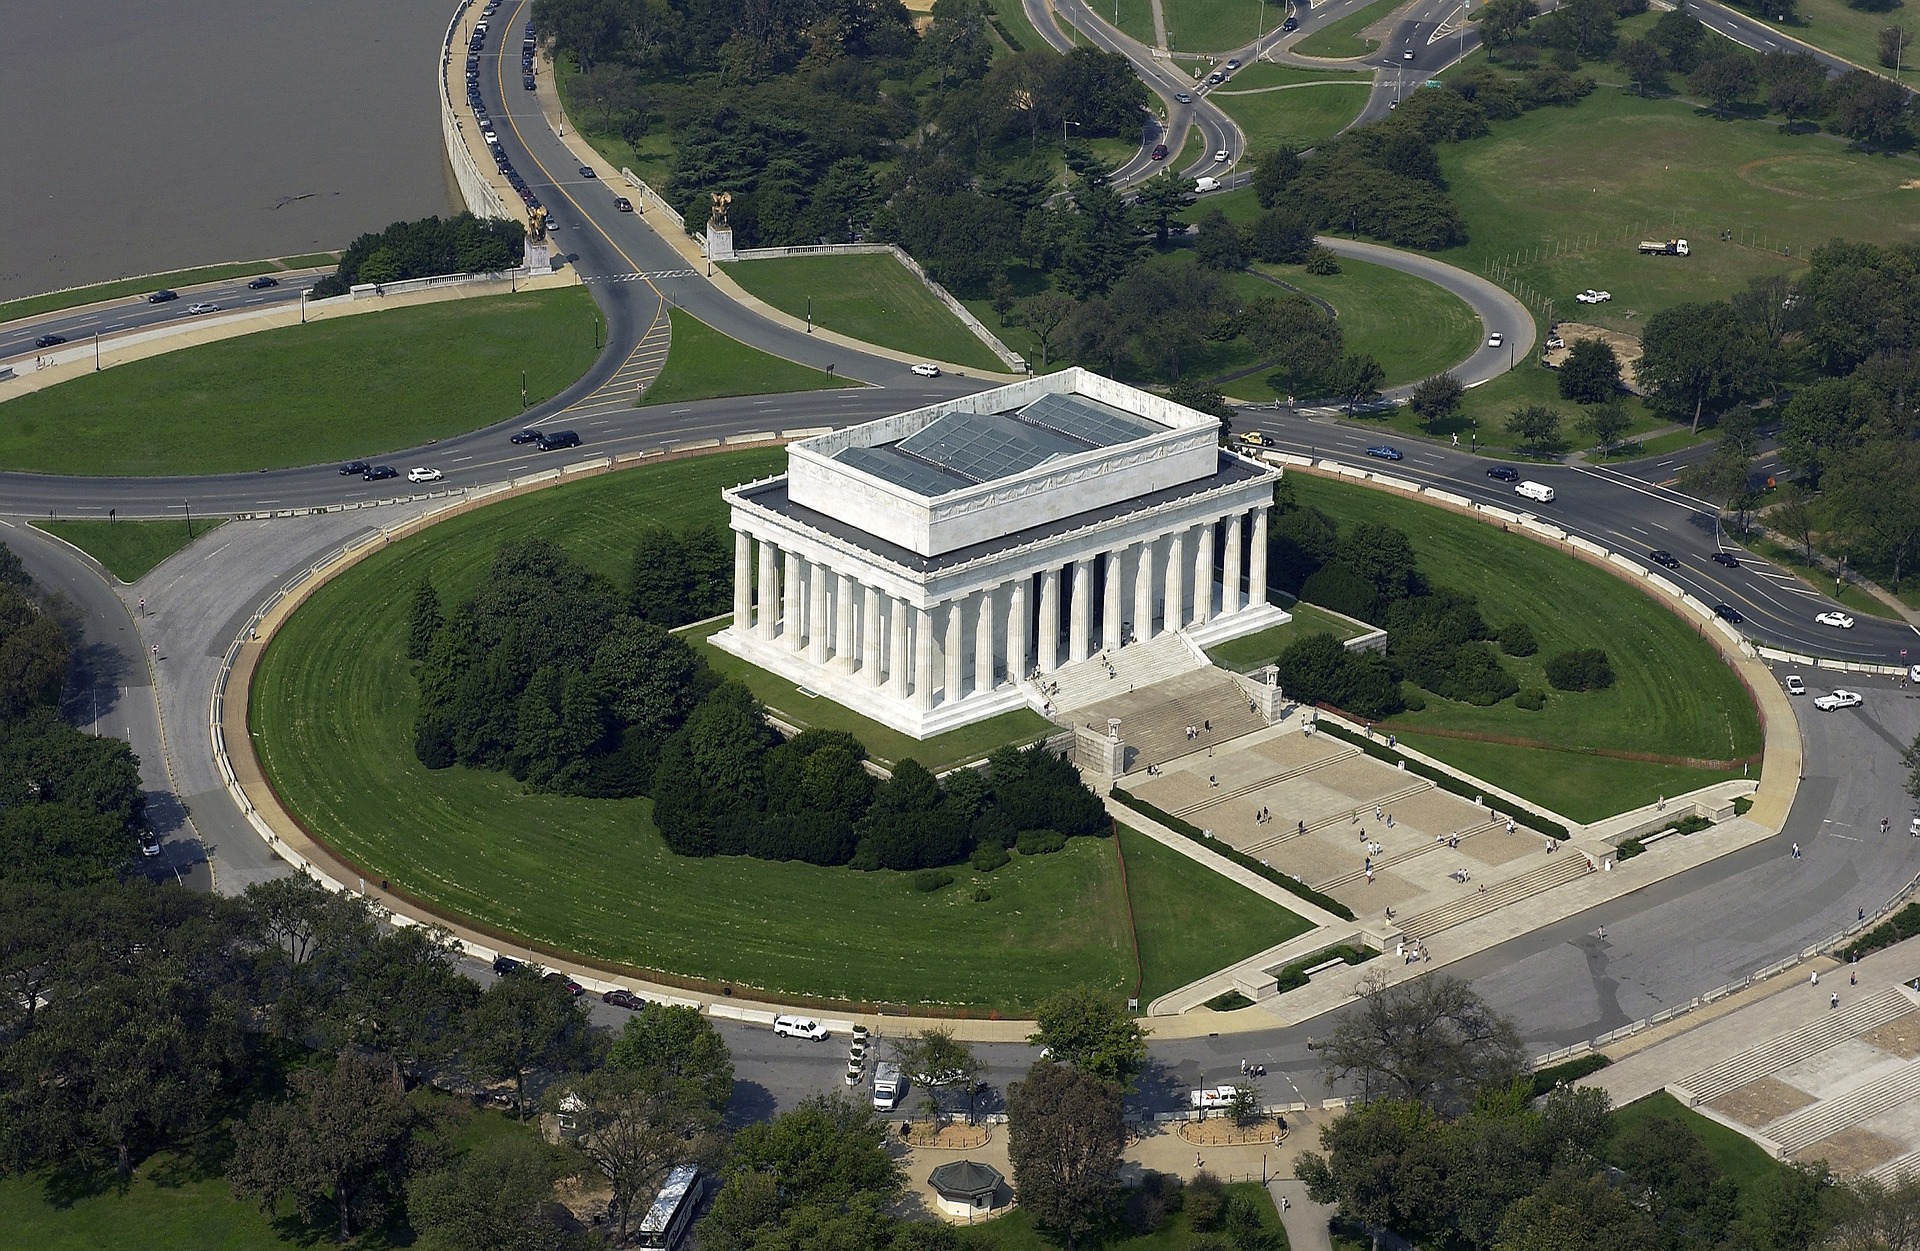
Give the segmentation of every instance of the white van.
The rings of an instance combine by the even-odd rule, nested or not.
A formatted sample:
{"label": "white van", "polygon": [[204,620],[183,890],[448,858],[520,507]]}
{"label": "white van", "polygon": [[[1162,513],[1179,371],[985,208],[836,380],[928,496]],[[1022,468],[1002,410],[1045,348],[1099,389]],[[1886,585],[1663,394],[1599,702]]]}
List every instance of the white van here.
{"label": "white van", "polygon": [[1555,498],[1555,492],[1553,488],[1533,481],[1522,481],[1514,487],[1515,493],[1527,499],[1542,503],[1552,502]]}
{"label": "white van", "polygon": [[1195,184],[1195,191],[1202,194],[1218,190],[1221,186],[1219,179],[1209,176],[1203,176],[1196,179]]}

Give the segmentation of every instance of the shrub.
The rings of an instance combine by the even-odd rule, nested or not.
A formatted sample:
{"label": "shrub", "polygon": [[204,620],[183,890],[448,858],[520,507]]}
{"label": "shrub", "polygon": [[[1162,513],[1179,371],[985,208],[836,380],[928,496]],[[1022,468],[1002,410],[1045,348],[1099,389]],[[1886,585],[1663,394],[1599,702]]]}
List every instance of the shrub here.
{"label": "shrub", "polygon": [[1401,701],[1406,711],[1424,711],[1427,707],[1427,702],[1418,687],[1409,681],[1401,684]]}
{"label": "shrub", "polygon": [[1237,990],[1229,990],[1205,1002],[1204,1006],[1210,1010],[1221,1012],[1233,1011],[1254,1005],[1254,1001]]}
{"label": "shrub", "polygon": [[913,890],[917,892],[928,893],[941,889],[953,883],[954,877],[951,872],[939,869],[925,869],[913,873],[910,879]]}
{"label": "shrub", "polygon": [[1515,620],[1501,627],[1496,636],[1502,650],[1509,656],[1522,657],[1534,655],[1537,651],[1537,642],[1529,624],[1520,620]]}
{"label": "shrub", "polygon": [[1010,862],[1011,856],[1004,847],[994,844],[983,844],[975,849],[970,859],[971,867],[979,872],[990,873]]}
{"label": "shrub", "polygon": [[1545,692],[1537,687],[1528,687],[1521,690],[1516,697],[1516,706],[1522,710],[1531,711],[1540,711],[1544,709],[1546,698]]}
{"label": "shrub", "polygon": [[1618,861],[1624,861],[1645,852],[1645,846],[1639,838],[1630,838],[1622,842],[1616,849]]}
{"label": "shrub", "polygon": [[1582,648],[1559,653],[1547,661],[1545,669],[1549,683],[1556,689],[1566,691],[1587,691],[1604,689],[1613,685],[1614,675],[1605,652],[1598,648]]}
{"label": "shrub", "polygon": [[1283,967],[1276,974],[1277,990],[1282,993],[1310,984],[1307,970],[1336,958],[1351,966],[1363,963],[1380,954],[1372,950],[1345,945],[1339,945],[1312,953]]}
{"label": "shrub", "polygon": [[1606,1067],[1612,1062],[1605,1054],[1593,1052],[1571,1060],[1537,1070],[1530,1075],[1532,1098],[1540,1098],[1563,1083],[1571,1083]]}
{"label": "shrub", "polygon": [[992,897],[990,890],[984,886],[976,886],[973,890],[971,896],[973,902],[980,903],[989,902]]}
{"label": "shrub", "polygon": [[1028,830],[1020,833],[1016,842],[1017,850],[1023,855],[1041,855],[1054,853],[1064,848],[1066,844],[1065,836],[1055,830]]}
{"label": "shrub", "polygon": [[1315,246],[1308,254],[1303,268],[1308,274],[1320,276],[1333,275],[1341,272],[1336,256],[1331,250],[1321,246]]}
{"label": "shrub", "polygon": [[1217,1176],[1203,1169],[1194,1175],[1186,1185],[1184,1206],[1191,1228],[1197,1231],[1206,1232],[1218,1227],[1225,1212],[1227,1197],[1224,1186]]}
{"label": "shrub", "polygon": [[1920,903],[1910,903],[1840,952],[1842,956],[1849,959],[1887,947],[1920,933]]}
{"label": "shrub", "polygon": [[1300,598],[1354,618],[1379,625],[1381,616],[1381,597],[1375,586],[1342,561],[1335,560],[1325,565],[1306,578],[1301,587]]}
{"label": "shrub", "polygon": [[1673,823],[1669,828],[1678,835],[1685,836],[1710,828],[1713,824],[1711,820],[1697,813],[1692,813]]}

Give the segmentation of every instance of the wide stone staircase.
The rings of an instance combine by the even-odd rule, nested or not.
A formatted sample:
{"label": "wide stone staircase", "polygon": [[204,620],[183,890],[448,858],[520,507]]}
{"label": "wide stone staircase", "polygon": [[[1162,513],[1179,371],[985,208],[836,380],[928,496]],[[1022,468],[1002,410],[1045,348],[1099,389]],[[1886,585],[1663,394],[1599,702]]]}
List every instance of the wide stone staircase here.
{"label": "wide stone staircase", "polygon": [[1035,679],[1032,684],[1057,713],[1070,712],[1208,666],[1178,633],[1168,633],[1152,640],[1094,654],[1085,660],[1060,667]]}
{"label": "wide stone staircase", "polygon": [[1588,861],[1582,854],[1564,851],[1555,853],[1551,863],[1519,876],[1488,886],[1484,893],[1475,891],[1440,907],[1405,918],[1400,924],[1401,932],[1410,939],[1424,939],[1541,892],[1584,876],[1588,871]]}
{"label": "wide stone staircase", "polygon": [[[1374,866],[1377,871],[1398,867],[1446,846],[1444,842],[1435,839],[1422,841],[1410,848],[1375,859]],[[1314,885],[1316,889],[1324,891],[1347,885],[1364,877],[1364,869],[1350,871]],[[1476,835],[1504,828],[1504,819],[1487,821],[1462,831],[1455,831],[1453,835],[1463,841]]]}
{"label": "wide stone staircase", "polygon": [[1920,1097],[1920,1062],[1910,1064],[1772,1122],[1761,1131],[1764,1137],[1776,1144],[1783,1156],[1791,1157],[1831,1136],[1883,1112]]}
{"label": "wide stone staircase", "polygon": [[1707,1102],[1913,1011],[1914,1001],[1898,990],[1889,988],[1865,997],[1837,1011],[1824,1013],[1807,1024],[1729,1057],[1668,1085],[1669,1092],[1690,1105]]}
{"label": "wide stone staircase", "polygon": [[[1207,799],[1172,810],[1174,815],[1186,817],[1270,786],[1291,780],[1360,754],[1359,748],[1349,748],[1333,755],[1269,775],[1243,785],[1211,794]],[[1339,820],[1337,815],[1313,823],[1307,828],[1316,829]],[[1269,841],[1267,845],[1299,832],[1297,828],[1288,830],[1285,835]],[[1413,787],[1406,793],[1412,793],[1423,787]]]}

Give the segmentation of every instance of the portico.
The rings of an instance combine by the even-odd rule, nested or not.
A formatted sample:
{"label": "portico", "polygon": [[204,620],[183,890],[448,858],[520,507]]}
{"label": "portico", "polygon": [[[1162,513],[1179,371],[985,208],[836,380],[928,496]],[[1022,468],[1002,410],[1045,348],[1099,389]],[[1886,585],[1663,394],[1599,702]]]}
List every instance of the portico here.
{"label": "portico", "polygon": [[735,537],[734,619],[713,643],[896,729],[921,738],[1028,703],[1046,712],[1045,697],[1026,677],[1178,630],[1200,644],[1237,636],[1289,619],[1266,601],[1267,510],[1278,471],[1219,449],[1215,418],[1074,368],[794,443],[787,474],[725,491]]}

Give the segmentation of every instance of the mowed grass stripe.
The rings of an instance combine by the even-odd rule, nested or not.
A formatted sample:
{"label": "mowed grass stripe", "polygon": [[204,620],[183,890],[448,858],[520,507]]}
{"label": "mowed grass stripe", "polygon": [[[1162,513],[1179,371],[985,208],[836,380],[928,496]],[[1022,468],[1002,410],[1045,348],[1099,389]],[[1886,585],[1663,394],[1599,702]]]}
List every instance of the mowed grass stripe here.
{"label": "mowed grass stripe", "polygon": [[[1023,857],[987,876],[958,866],[954,886],[929,894],[912,892],[904,875],[737,859],[687,859],[668,853],[652,825],[650,800],[588,800],[524,793],[509,776],[457,768],[428,772],[412,756],[415,685],[402,650],[413,585],[429,574],[444,604],[457,603],[476,590],[498,545],[539,533],[619,581],[642,527],[724,520],[719,489],[778,470],[783,451],[763,449],[660,464],[551,489],[457,517],[382,551],[320,589],[275,636],[257,672],[250,711],[254,741],[272,785],[315,834],[370,874],[449,913],[589,958],[771,992],[900,1004],[929,1003],[1017,1010],[1062,987],[1087,983],[1119,995],[1133,986],[1133,961],[1119,868],[1111,839],[1077,839],[1055,856]],[[1194,961],[1238,959],[1241,932],[1199,912],[1186,923]],[[1195,900],[1207,885],[1180,866],[1181,886],[1148,862],[1132,879],[1148,899],[1170,889]],[[974,886],[986,886],[990,900],[974,902]]]}
{"label": "mowed grass stripe", "polygon": [[[1006,368],[981,340],[889,253],[876,253],[772,259],[732,263],[725,272],[750,293],[794,317],[805,317],[810,306],[813,324],[870,343],[952,364],[987,370]],[[889,379],[866,379],[883,383]]]}

